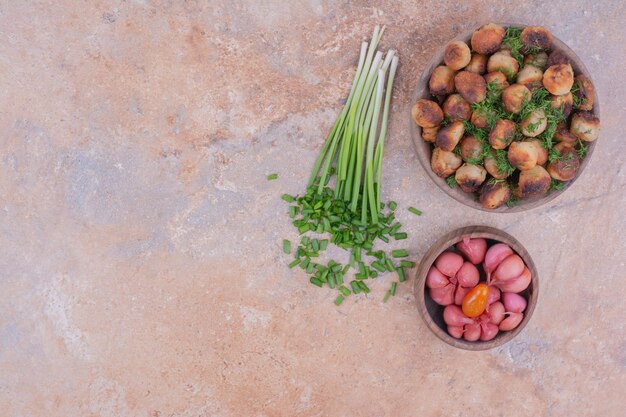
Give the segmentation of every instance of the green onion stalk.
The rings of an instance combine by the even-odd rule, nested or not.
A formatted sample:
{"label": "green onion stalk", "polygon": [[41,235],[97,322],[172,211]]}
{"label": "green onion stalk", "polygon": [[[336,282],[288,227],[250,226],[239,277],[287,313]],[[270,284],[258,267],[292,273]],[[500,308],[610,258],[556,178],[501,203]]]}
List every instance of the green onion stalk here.
{"label": "green onion stalk", "polygon": [[318,193],[322,192],[330,175],[333,164],[336,168],[335,198],[340,198],[349,203],[349,209],[356,213],[360,208],[361,221],[377,224],[379,218],[382,171],[382,162],[393,84],[398,64],[398,58],[392,49],[383,57],[383,53],[376,50],[385,28],[380,29],[376,26],[370,44],[362,42],[357,69],[348,98],[328,137],[312,170],[308,185],[312,187],[318,178]]}
{"label": "green onion stalk", "polygon": [[[392,201],[386,206],[381,200],[382,164],[394,79],[399,59],[393,50],[384,54],[376,49],[385,29],[376,26],[370,43],[362,42],[356,73],[346,102],[332,128],[313,167],[305,194],[298,196],[284,194],[281,198],[290,205],[289,216],[301,237],[299,244],[293,246],[289,240],[283,240],[283,252],[295,256],[288,268],[300,267],[310,275],[310,283],[319,287],[327,287],[339,292],[334,302],[338,306],[351,294],[370,294],[370,289],[363,280],[374,279],[387,272],[397,274],[398,282],[406,281],[405,268],[413,268],[415,264],[405,259],[410,254],[404,249],[395,249],[389,252],[374,247],[377,239],[388,245],[391,239],[397,241],[407,239],[407,234],[401,231],[402,225],[395,218],[397,203]],[[319,259],[320,253],[326,250],[330,243],[350,252],[350,260],[345,266],[333,260],[323,263]],[[393,282],[383,301],[396,295],[397,282]],[[349,269],[355,270],[352,281],[347,282]],[[409,211],[421,216],[418,209],[410,207]],[[329,186],[332,177],[336,182]]]}

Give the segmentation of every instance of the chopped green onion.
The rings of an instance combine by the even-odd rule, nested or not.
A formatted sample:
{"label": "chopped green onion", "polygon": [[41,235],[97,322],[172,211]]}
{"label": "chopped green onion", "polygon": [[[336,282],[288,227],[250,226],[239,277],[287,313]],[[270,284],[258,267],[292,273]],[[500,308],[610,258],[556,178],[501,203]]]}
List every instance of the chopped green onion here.
{"label": "chopped green onion", "polygon": [[323,282],[318,279],[314,277],[311,277],[310,280],[311,283],[319,287],[321,287],[323,286]]}
{"label": "chopped green onion", "polygon": [[370,293],[370,290],[368,286],[362,281],[358,281],[357,283],[358,285],[365,294]]}
{"label": "chopped green onion", "polygon": [[346,287],[342,285],[337,289],[345,296],[349,296],[351,293],[351,291]]}
{"label": "chopped green onion", "polygon": [[300,259],[295,259],[295,260],[291,262],[288,266],[290,269],[298,265],[301,261]]}
{"label": "chopped green onion", "polygon": [[400,266],[404,268],[413,268],[415,265],[415,263],[411,261],[403,260],[400,262]]}
{"label": "chopped green onion", "polygon": [[382,273],[386,271],[386,269],[382,264],[377,261],[373,261],[375,262],[372,262],[371,266],[375,268]]}
{"label": "chopped green onion", "polygon": [[352,289],[352,292],[355,294],[357,294],[361,292],[361,288],[358,284],[358,281],[352,281],[351,280],[350,285]]}
{"label": "chopped green onion", "polygon": [[337,306],[341,305],[344,300],[344,296],[342,295],[340,295],[335,299],[334,304]]}
{"label": "chopped green onion", "polygon": [[390,259],[387,259],[386,262],[387,270],[390,272],[394,272],[396,270],[393,264]]}
{"label": "chopped green onion", "polygon": [[296,201],[294,200],[296,199],[292,196],[287,194],[283,194],[281,197],[283,200],[289,203]]}
{"label": "chopped green onion", "polygon": [[402,282],[406,281],[406,277],[403,268],[398,268],[397,270],[399,278],[399,281]]}
{"label": "chopped green onion", "polygon": [[419,210],[413,207],[409,207],[408,210],[409,211],[414,214],[418,216],[421,216],[422,214],[423,213]]}
{"label": "chopped green onion", "polygon": [[288,240],[284,239],[283,242],[283,249],[284,253],[288,254],[291,253],[291,242]]}
{"label": "chopped green onion", "polygon": [[404,249],[399,249],[395,250],[392,250],[392,256],[395,258],[407,257],[408,256],[408,252]]}
{"label": "chopped green onion", "polygon": [[395,240],[400,240],[407,239],[407,233],[403,232],[399,233],[395,233],[394,236]]}
{"label": "chopped green onion", "polygon": [[268,181],[276,180],[278,178],[278,174],[277,173],[273,173],[268,175],[266,176],[268,177],[266,177]]}
{"label": "chopped green onion", "polygon": [[391,294],[391,296],[395,296],[396,294],[397,283],[395,282],[393,282],[389,291]]}
{"label": "chopped green onion", "polygon": [[389,204],[389,208],[391,211],[395,211],[397,207],[397,203],[394,201],[390,201]]}

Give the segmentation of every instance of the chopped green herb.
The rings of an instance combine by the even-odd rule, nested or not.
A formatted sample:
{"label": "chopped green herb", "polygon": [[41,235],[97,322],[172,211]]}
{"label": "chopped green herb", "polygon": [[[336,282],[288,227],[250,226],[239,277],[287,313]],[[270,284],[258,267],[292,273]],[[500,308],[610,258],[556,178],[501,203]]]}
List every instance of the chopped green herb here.
{"label": "chopped green herb", "polygon": [[415,263],[411,261],[403,260],[400,262],[400,266],[404,268],[404,267],[409,268],[413,268],[415,265]]}
{"label": "chopped green herb", "polygon": [[278,174],[277,173],[273,173],[268,175],[266,176],[268,177],[266,177],[268,181],[276,180],[278,178]]}
{"label": "chopped green herb", "polygon": [[446,178],[446,181],[448,185],[450,188],[454,188],[458,186],[454,173]]}
{"label": "chopped green herb", "polygon": [[321,287],[323,286],[323,282],[318,279],[319,278],[311,277],[310,280],[311,283],[319,287]]}
{"label": "chopped green herb", "polygon": [[408,210],[409,211],[414,214],[418,216],[421,216],[422,214],[423,213],[419,210],[413,207],[409,207]]}
{"label": "chopped green herb", "polygon": [[396,250],[392,250],[392,256],[395,258],[407,257],[408,256],[408,252],[404,249],[400,249]]}
{"label": "chopped green herb", "polygon": [[284,239],[283,242],[283,249],[284,253],[289,254],[291,253],[291,242],[288,240]]}
{"label": "chopped green herb", "polygon": [[283,194],[281,197],[283,200],[289,203],[296,201],[294,200],[296,199],[292,196],[288,194]]}
{"label": "chopped green herb", "polygon": [[344,300],[344,296],[342,295],[340,295],[335,299],[334,304],[337,306],[341,305]]}
{"label": "chopped green herb", "polygon": [[406,281],[406,277],[403,268],[398,268],[397,270],[399,278],[399,281],[402,282]]}

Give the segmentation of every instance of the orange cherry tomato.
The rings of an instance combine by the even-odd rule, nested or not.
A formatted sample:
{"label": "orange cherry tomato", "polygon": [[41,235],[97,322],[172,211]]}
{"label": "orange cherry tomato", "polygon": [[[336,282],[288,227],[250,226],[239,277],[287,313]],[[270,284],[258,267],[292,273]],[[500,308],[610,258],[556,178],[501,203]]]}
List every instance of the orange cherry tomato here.
{"label": "orange cherry tomato", "polygon": [[485,311],[488,302],[489,288],[486,284],[480,283],[468,292],[463,299],[462,304],[462,311],[466,316],[471,318],[480,316]]}

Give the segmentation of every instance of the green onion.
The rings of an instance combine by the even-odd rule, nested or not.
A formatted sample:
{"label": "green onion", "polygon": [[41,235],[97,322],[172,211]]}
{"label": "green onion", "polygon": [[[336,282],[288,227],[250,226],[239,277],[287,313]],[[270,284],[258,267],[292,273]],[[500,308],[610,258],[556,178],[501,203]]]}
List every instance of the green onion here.
{"label": "green onion", "polygon": [[300,259],[295,259],[295,260],[291,262],[288,266],[290,269],[298,265],[301,261]]}
{"label": "green onion", "polygon": [[389,291],[391,295],[391,296],[395,296],[396,294],[397,283],[395,282],[393,282]]}
{"label": "green onion", "polygon": [[394,236],[395,240],[400,240],[407,239],[407,233],[403,232],[399,233],[395,233]]}
{"label": "green onion", "polygon": [[352,289],[352,292],[355,294],[357,294],[361,292],[361,288],[358,284],[359,281],[352,281],[351,280],[350,285]]}
{"label": "green onion", "polygon": [[389,204],[389,209],[394,212],[397,207],[397,203],[394,201],[390,201]]}
{"label": "green onion", "polygon": [[395,250],[392,250],[392,256],[395,258],[407,257],[408,256],[408,252],[404,249],[399,249]]}
{"label": "green onion", "polygon": [[396,270],[391,260],[387,259],[386,262],[387,270],[390,272],[394,272]]}
{"label": "green onion", "polygon": [[409,207],[408,210],[409,211],[414,214],[418,216],[421,216],[422,214],[423,213],[419,210],[413,207]]}
{"label": "green onion", "polygon": [[310,280],[311,283],[319,287],[321,287],[323,286],[323,282],[318,279],[314,277],[311,277]]}
{"label": "green onion", "polygon": [[268,177],[266,177],[268,181],[276,180],[278,178],[278,174],[277,173],[273,173],[268,175],[266,176]]}
{"label": "green onion", "polygon": [[375,268],[379,271],[381,272],[385,272],[386,270],[386,269],[382,264],[377,261],[373,261],[375,262],[372,262],[371,266]]}
{"label": "green onion", "polygon": [[296,199],[292,196],[287,194],[283,194],[281,197],[283,200],[289,203],[296,201],[294,200]]}
{"label": "green onion", "polygon": [[344,296],[342,295],[340,295],[335,299],[334,304],[337,306],[341,305],[344,300]]}
{"label": "green onion", "polygon": [[404,260],[403,259],[400,263],[400,266],[404,268],[413,268],[415,265],[415,263],[410,261]]}
{"label": "green onion", "polygon": [[346,287],[342,285],[338,288],[341,293],[345,296],[349,296],[351,293],[351,291]]}
{"label": "green onion", "polygon": [[358,285],[365,294],[370,293],[370,290],[368,286],[362,281],[358,281],[357,283]]}
{"label": "green onion", "polygon": [[398,268],[397,270],[399,278],[399,281],[402,282],[406,281],[406,277],[403,268]]}
{"label": "green onion", "polygon": [[291,242],[288,240],[284,239],[283,242],[283,249],[284,253],[288,254],[291,253]]}

